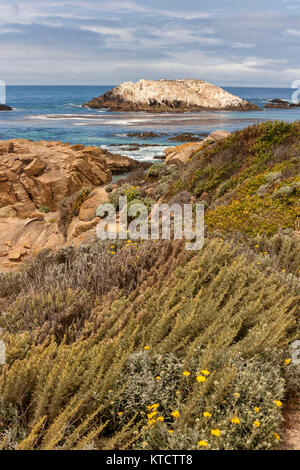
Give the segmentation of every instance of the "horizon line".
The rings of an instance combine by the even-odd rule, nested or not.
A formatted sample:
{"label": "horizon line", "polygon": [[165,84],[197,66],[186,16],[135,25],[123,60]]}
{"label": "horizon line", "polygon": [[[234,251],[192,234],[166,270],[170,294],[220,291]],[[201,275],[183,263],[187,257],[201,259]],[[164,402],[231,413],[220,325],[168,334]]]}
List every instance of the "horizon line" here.
{"label": "horizon line", "polygon": [[[43,86],[47,87],[52,86],[61,87],[65,86],[72,87],[76,87],[80,86],[87,87],[101,87],[105,86],[106,87],[111,86],[113,87],[118,86],[122,83],[112,84],[75,84],[77,85],[71,84],[41,84],[33,83],[31,84],[6,84],[7,87],[13,87],[11,86],[18,87],[24,87],[29,86],[27,87],[36,86]],[[295,89],[290,86],[281,86],[259,85],[214,85],[223,88],[229,87],[234,88],[264,88],[285,89]]]}

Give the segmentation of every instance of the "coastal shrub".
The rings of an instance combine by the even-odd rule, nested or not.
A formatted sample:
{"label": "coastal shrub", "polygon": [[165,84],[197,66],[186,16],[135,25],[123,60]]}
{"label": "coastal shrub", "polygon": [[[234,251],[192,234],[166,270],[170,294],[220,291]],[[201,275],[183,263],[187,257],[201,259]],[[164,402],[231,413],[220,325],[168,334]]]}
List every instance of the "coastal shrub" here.
{"label": "coastal shrub", "polygon": [[75,199],[71,208],[71,216],[73,217],[78,215],[81,207],[83,203],[87,200],[91,192],[91,188],[84,188],[77,194],[76,199]]}
{"label": "coastal shrub", "polygon": [[[207,210],[207,224],[210,229],[219,230],[226,232],[239,232],[254,236],[265,233],[269,236],[273,235],[280,229],[297,229],[300,212],[299,200],[300,194],[299,188],[300,176],[300,156],[298,142],[300,130],[299,123],[268,122],[236,132],[225,140],[214,145],[195,155],[186,170],[183,181],[191,192],[197,197],[207,194],[207,198],[211,203]],[[217,204],[213,203],[217,199]]]}
{"label": "coastal shrub", "polygon": [[155,179],[159,178],[160,174],[158,167],[158,165],[153,165],[148,169],[147,174],[147,178],[151,179]]}
{"label": "coastal shrub", "polygon": [[164,163],[158,163],[160,164],[155,164],[150,167],[147,172],[147,178],[152,179],[163,179],[163,181],[173,179],[177,177],[178,175],[178,170],[176,166],[177,165],[167,165]]}
{"label": "coastal shrub", "polygon": [[50,208],[47,206],[43,206],[39,208],[39,212],[44,213],[48,213],[50,212]]}
{"label": "coastal shrub", "polygon": [[91,192],[91,188],[84,188],[78,193],[62,199],[59,204],[59,220],[58,224],[65,238],[66,238],[68,229],[73,217],[78,216],[81,207],[83,203],[89,196]]}
{"label": "coastal shrub", "polygon": [[112,192],[114,188],[114,186],[112,183],[107,185],[106,184],[105,189],[107,192],[108,193]]}
{"label": "coastal shrub", "polygon": [[272,260],[273,265],[279,272],[291,274],[297,277],[300,275],[300,239],[296,232],[294,230],[289,234],[285,234],[281,232],[277,233],[271,238],[264,236],[264,235],[253,240],[252,244],[256,247],[257,252],[261,254],[262,257],[268,257]]}
{"label": "coastal shrub", "polygon": [[235,187],[238,183],[237,179],[231,178],[230,178],[221,183],[218,187],[216,191],[216,198],[219,198],[223,196],[226,192]]}
{"label": "coastal shrub", "polygon": [[168,197],[169,199],[175,197],[176,197],[176,195],[184,191],[186,187],[186,186],[183,181],[179,180],[175,181],[170,184],[168,191]]}
{"label": "coastal shrub", "polygon": [[155,189],[154,196],[156,200],[161,199],[159,198],[165,197],[168,193],[169,187],[169,183],[167,182],[161,182]]}
{"label": "coastal shrub", "polygon": [[109,199],[110,203],[114,205],[117,208],[119,204],[119,197],[122,196],[126,196],[127,198],[128,203],[134,200],[140,199],[141,193],[139,189],[135,186],[133,186],[127,183],[125,183],[117,189],[111,193],[109,193]]}
{"label": "coastal shrub", "polygon": [[60,201],[59,206],[59,226],[65,238],[67,237],[67,234],[68,228],[72,220],[72,214],[71,216],[73,206],[77,198],[77,197],[76,193],[74,195],[64,198]]}
{"label": "coastal shrub", "polygon": [[175,204],[179,204],[181,205],[188,204],[191,202],[192,194],[187,191],[181,191],[174,195],[170,201],[170,205]]}
{"label": "coastal shrub", "polygon": [[[276,441],[273,429],[279,429],[282,422],[280,410],[274,404],[274,396],[279,397],[284,395],[284,381],[280,374],[280,366],[271,365],[261,359],[253,359],[244,361],[237,359],[228,363],[227,376],[230,380],[230,389],[227,393],[222,389],[223,406],[219,406],[219,393],[218,382],[205,398],[195,391],[193,407],[183,403],[178,406],[178,398],[174,392],[172,400],[167,403],[174,405],[166,409],[162,402],[158,408],[159,414],[164,416],[164,421],[147,427],[141,437],[136,448],[151,449],[158,449],[162,447],[171,450],[200,450],[204,448],[211,450],[220,450],[269,449],[274,448]],[[179,408],[179,417],[175,420],[169,410]],[[212,430],[217,430],[213,435]],[[162,391],[161,396],[165,396]]]}
{"label": "coastal shrub", "polygon": [[[53,327],[63,321],[68,328],[68,319],[72,321],[72,325],[76,327],[76,332],[81,333],[82,321],[86,321],[90,317],[92,304],[104,295],[119,289],[128,294],[144,281],[152,272],[156,281],[159,272],[164,272],[166,276],[176,265],[181,263],[190,254],[180,251],[181,242],[147,242],[137,245],[129,240],[119,246],[110,242],[99,242],[84,246],[77,250],[72,247],[58,249],[55,253],[48,250],[41,252],[36,259],[29,260],[20,274],[2,276],[4,280],[1,284],[1,295],[0,304],[5,301],[5,309],[11,313],[4,318],[0,319],[0,325],[12,333],[29,330],[35,337],[42,338],[45,332],[53,334]],[[64,319],[66,311],[68,316]]]}
{"label": "coastal shrub", "polygon": [[100,242],[79,249],[69,248],[53,253],[45,250],[39,260],[31,261],[19,275],[21,291],[10,296],[10,287],[2,292],[6,295],[6,317],[2,316],[3,338],[7,347],[7,365],[0,372],[0,446],[5,449],[198,449],[202,440],[211,449],[275,449],[281,432],[282,406],[285,401],[285,371],[284,361],[287,348],[294,339],[299,300],[281,280],[280,274],[271,268],[267,275],[256,263],[256,254],[252,261],[233,243],[216,238],[206,240],[204,249],[199,252],[187,252],[180,242],[166,242],[124,243],[112,248],[106,243]]}
{"label": "coastal shrub", "polygon": [[135,204],[142,204],[145,206],[146,206],[148,213],[150,213],[152,209],[152,207],[156,202],[153,198],[149,197],[144,197],[140,199],[135,199],[131,201],[128,205],[128,211],[129,211],[131,206]]}

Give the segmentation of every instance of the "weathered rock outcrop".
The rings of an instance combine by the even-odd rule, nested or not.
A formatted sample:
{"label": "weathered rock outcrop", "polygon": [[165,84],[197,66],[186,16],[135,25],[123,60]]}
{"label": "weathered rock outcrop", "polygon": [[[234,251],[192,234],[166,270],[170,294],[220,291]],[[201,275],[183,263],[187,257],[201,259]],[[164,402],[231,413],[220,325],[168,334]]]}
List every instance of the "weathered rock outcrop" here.
{"label": "weathered rock outcrop", "polygon": [[193,142],[180,145],[166,149],[165,152],[166,157],[165,162],[168,164],[174,164],[178,166],[185,165],[194,153],[202,149],[206,144],[212,144],[225,139],[231,134],[223,130],[219,130],[212,133],[207,137],[201,141],[195,143]]}
{"label": "weathered rock outcrop", "polygon": [[[66,144],[59,142],[35,142],[19,139],[9,141],[0,141],[0,271],[16,269],[27,256],[36,254],[44,248],[56,248],[67,243],[77,244],[82,243],[95,236],[95,228],[99,220],[96,216],[96,210],[99,205],[109,199],[103,185],[110,182],[112,177],[112,171],[117,173],[138,167],[139,163],[129,158],[111,154],[98,148]],[[64,198],[78,193],[84,186],[93,188],[87,199],[81,205],[78,216],[73,218],[69,227],[66,241],[59,225],[60,215],[58,211],[60,202]]]}
{"label": "weathered rock outcrop", "polygon": [[116,174],[121,173],[126,173],[144,166],[143,162],[138,162],[138,161],[128,157],[118,154],[113,154],[109,152],[105,152],[107,166],[108,168],[111,172]]}
{"label": "weathered rock outcrop", "polygon": [[205,110],[233,110],[238,111],[261,110],[257,106],[249,102],[229,93],[222,89],[206,82],[202,80],[191,79],[173,80],[163,80],[154,81],[142,79],[136,83],[126,82],[118,86],[107,92],[98,98],[93,99],[84,105],[91,108],[106,108],[116,111],[136,111],[159,112],[167,111],[170,112],[181,112]]}
{"label": "weathered rock outcrop", "polygon": [[97,186],[111,182],[111,172],[107,165],[106,157],[100,149],[92,147],[79,147],[57,142],[33,142],[20,139],[0,143],[0,217],[7,217],[8,213],[20,218],[26,218],[43,206],[47,206],[50,211],[56,211],[61,199],[73,194],[84,186]]}

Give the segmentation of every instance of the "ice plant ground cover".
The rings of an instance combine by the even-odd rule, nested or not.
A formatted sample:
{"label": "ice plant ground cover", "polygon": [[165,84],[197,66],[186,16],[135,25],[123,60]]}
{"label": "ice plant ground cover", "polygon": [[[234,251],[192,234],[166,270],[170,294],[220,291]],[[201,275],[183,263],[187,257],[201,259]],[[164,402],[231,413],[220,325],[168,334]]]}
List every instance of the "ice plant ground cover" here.
{"label": "ice plant ground cover", "polygon": [[[299,396],[299,365],[292,359],[294,352],[291,347],[299,337],[300,263],[299,212],[299,124],[269,123],[236,132],[224,142],[205,148],[201,154],[195,154],[186,167],[178,172],[161,165],[150,168],[148,177],[157,180],[157,200],[183,202],[188,191],[196,202],[205,201],[207,230],[203,250],[186,251],[184,241],[169,240],[140,242],[131,240],[99,241],[78,248],[68,247],[52,252],[46,249],[34,260],[29,261],[19,273],[0,275],[0,295],[2,339],[6,346],[6,364],[0,366],[0,441],[2,449],[270,449],[280,446],[282,438],[283,412],[287,403]],[[144,201],[144,196],[131,186],[135,200]],[[118,196],[130,189],[121,185]]]}

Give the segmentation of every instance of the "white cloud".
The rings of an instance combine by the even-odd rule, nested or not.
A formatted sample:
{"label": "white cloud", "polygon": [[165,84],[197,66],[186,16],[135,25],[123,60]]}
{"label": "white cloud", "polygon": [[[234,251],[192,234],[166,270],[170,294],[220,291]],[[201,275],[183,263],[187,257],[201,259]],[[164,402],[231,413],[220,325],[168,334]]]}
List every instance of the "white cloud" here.
{"label": "white cloud", "polygon": [[22,32],[21,30],[16,28],[2,27],[0,25],[0,34],[7,34],[14,33],[18,33]]}
{"label": "white cloud", "polygon": [[244,49],[253,48],[255,47],[255,44],[245,43],[239,42],[235,42],[231,44],[231,47],[236,48],[240,48]]}
{"label": "white cloud", "polygon": [[296,37],[300,37],[300,30],[289,29],[285,31],[287,32],[286,33],[289,35]]}
{"label": "white cloud", "polygon": [[102,26],[92,26],[86,25],[88,26],[81,26],[80,29],[84,31],[88,31],[103,35],[116,36],[125,41],[130,41],[134,40],[134,34],[133,36],[134,29],[117,28]]}
{"label": "white cloud", "polygon": [[[188,8],[187,11],[166,11],[162,10],[156,11],[156,14],[168,16],[174,18],[190,20],[201,19],[209,19],[213,18],[213,14],[206,12],[192,11],[188,11]],[[147,10],[150,11],[152,10]]]}

